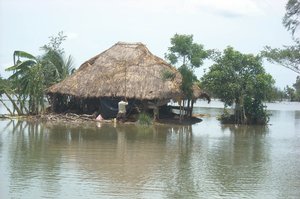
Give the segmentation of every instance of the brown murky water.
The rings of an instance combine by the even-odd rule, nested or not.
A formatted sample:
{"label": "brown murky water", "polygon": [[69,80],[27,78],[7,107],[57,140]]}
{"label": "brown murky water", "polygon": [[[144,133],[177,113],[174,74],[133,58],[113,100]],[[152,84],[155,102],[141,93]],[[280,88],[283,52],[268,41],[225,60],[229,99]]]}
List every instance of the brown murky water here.
{"label": "brown murky water", "polygon": [[210,117],[203,118],[201,123],[191,126],[160,126],[143,127],[136,125],[98,125],[78,126],[34,124],[24,122],[4,120],[0,121],[0,198],[300,198],[300,104],[296,103],[288,104],[273,104],[269,106],[273,109],[269,127],[221,125],[214,117],[220,113],[221,109],[208,107],[195,109],[197,113],[210,113]]}

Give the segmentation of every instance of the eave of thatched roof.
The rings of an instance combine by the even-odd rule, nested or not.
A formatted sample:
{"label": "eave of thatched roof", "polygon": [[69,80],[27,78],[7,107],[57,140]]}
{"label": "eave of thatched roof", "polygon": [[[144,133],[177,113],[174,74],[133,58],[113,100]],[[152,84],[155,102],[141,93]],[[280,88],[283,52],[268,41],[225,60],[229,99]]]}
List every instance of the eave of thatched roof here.
{"label": "eave of thatched roof", "polygon": [[201,90],[201,89],[197,84],[193,84],[192,88],[193,92],[193,100],[201,99],[205,98],[208,102],[209,104],[211,100],[209,95]]}
{"label": "eave of thatched roof", "polygon": [[202,92],[200,88],[197,84],[193,84],[192,88],[193,92],[193,96],[192,96],[194,100],[199,99],[201,95]]}
{"label": "eave of thatched roof", "polygon": [[[180,87],[182,79],[180,73],[173,67],[160,58],[154,55],[148,50],[144,44],[140,43],[124,43],[121,42],[117,43],[107,50],[83,63],[76,72],[61,82],[52,86],[48,90],[48,94],[53,94],[57,93],[85,98],[90,97],[121,97],[134,98],[142,100],[165,99],[171,99],[180,96]],[[163,74],[167,70],[175,75],[169,79],[163,79]]]}

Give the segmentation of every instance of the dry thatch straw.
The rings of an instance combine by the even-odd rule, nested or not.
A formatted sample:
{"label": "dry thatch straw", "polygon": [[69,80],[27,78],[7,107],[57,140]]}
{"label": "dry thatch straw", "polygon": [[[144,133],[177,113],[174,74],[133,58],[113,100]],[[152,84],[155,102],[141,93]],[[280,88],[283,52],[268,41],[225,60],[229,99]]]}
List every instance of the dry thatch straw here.
{"label": "dry thatch straw", "polygon": [[205,98],[208,102],[209,104],[211,100],[209,95],[201,90],[201,89],[197,84],[193,84],[192,88],[193,92],[193,96],[192,96],[194,101],[201,98]]}
{"label": "dry thatch straw", "polygon": [[[180,87],[182,80],[180,73],[173,67],[160,58],[154,55],[148,50],[144,44],[140,43],[126,43],[118,42],[107,50],[85,62],[84,62],[76,72],[61,82],[52,86],[48,90],[49,95],[57,93],[74,96],[82,98],[95,97],[122,97],[133,98],[141,100],[152,100],[156,99],[161,100],[172,99],[181,95]],[[167,72],[169,74],[174,74],[167,78],[163,78],[163,74]]]}

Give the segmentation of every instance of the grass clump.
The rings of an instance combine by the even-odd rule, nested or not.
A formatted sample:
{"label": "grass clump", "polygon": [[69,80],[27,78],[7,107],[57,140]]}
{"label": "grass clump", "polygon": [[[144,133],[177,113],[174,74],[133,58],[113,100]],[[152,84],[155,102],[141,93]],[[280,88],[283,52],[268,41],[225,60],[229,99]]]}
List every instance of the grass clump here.
{"label": "grass clump", "polygon": [[171,80],[175,80],[173,79],[177,76],[176,75],[173,71],[168,70],[164,70],[162,73],[162,78],[164,81]]}
{"label": "grass clump", "polygon": [[138,123],[142,125],[151,125],[153,122],[152,118],[147,114],[145,113],[140,113],[138,117]]}

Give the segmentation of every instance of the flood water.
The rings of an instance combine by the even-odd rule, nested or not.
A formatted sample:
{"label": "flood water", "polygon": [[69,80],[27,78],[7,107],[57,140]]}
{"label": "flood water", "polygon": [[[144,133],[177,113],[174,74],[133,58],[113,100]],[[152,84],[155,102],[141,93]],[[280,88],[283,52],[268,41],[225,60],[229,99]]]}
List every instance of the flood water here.
{"label": "flood water", "polygon": [[300,103],[294,103],[268,104],[272,114],[269,126],[244,126],[222,125],[216,120],[216,116],[223,110],[212,105],[195,109],[195,113],[204,113],[210,115],[203,118],[202,122],[191,126],[169,125],[156,125],[148,127],[133,125],[90,124],[78,126],[67,124],[37,124],[12,120],[0,120],[0,198],[140,198],[300,198]]}

